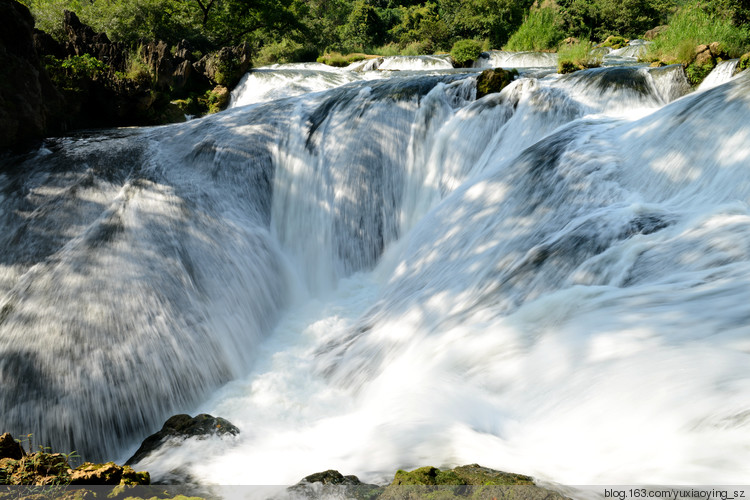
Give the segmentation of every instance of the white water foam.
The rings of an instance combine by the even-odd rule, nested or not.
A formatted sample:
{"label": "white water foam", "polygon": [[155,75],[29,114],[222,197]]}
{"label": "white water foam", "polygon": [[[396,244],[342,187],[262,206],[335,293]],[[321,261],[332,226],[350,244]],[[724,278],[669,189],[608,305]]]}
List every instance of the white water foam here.
{"label": "white water foam", "polygon": [[[218,338],[251,336],[247,346],[227,341],[227,350],[250,356],[242,374],[197,406],[178,408],[223,416],[243,429],[238,439],[187,442],[140,462],[158,478],[181,468],[201,482],[220,484],[291,484],[310,473],[331,468],[374,482],[387,482],[397,468],[475,463],[566,484],[728,484],[744,482],[750,439],[750,342],[750,174],[750,77],[745,73],[721,86],[674,100],[648,69],[603,67],[567,77],[521,78],[499,93],[472,101],[473,76],[415,77],[350,84],[327,92],[242,108],[192,123],[146,132],[149,156],[140,175],[148,174],[137,216],[87,254],[81,245],[76,269],[101,272],[105,297],[118,281],[104,271],[132,261],[127,269],[140,272],[147,291],[165,286],[162,278],[149,278],[147,271],[185,262],[183,254],[165,262],[135,251],[162,240],[146,230],[171,214],[191,235],[166,240],[158,253],[169,256],[181,247],[199,263],[198,292],[184,305],[166,289],[165,307],[138,301],[143,311],[155,311],[170,324],[195,306],[206,314]],[[286,307],[272,332],[262,326],[243,333],[244,320],[228,321],[257,303],[269,285],[280,287],[278,298],[254,310],[272,322],[274,307]],[[44,295],[33,282],[26,303],[14,296],[29,316],[4,316],[3,335],[11,318],[20,330]],[[245,245],[255,237],[269,242],[271,266]],[[52,189],[50,171],[41,166],[35,181],[39,198]],[[97,172],[93,181],[115,192],[120,184]],[[87,266],[85,256],[106,256],[108,267]],[[29,258],[8,239],[17,266]],[[96,201],[81,182],[73,197]],[[66,281],[57,296],[76,304]],[[201,375],[202,364],[188,359],[187,366]],[[74,144],[68,154],[84,156]],[[139,369],[148,374],[148,358]]]}

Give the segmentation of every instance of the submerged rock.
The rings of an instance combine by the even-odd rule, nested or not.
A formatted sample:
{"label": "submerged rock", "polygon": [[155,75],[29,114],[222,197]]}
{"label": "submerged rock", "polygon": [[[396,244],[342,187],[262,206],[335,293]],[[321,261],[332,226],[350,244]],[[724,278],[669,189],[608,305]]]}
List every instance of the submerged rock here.
{"label": "submerged rock", "polygon": [[136,452],[126,461],[126,465],[130,465],[140,461],[164,444],[168,439],[185,439],[193,437],[206,437],[216,435],[236,435],[240,433],[239,429],[228,421],[220,417],[216,417],[206,414],[200,414],[194,417],[184,414],[179,414],[169,418],[165,423],[160,431],[147,437]]}

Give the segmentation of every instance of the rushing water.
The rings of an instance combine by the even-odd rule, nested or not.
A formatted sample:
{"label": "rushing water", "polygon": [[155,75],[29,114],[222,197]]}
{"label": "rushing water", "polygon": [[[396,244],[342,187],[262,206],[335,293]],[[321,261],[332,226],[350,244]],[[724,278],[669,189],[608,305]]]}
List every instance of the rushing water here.
{"label": "rushing water", "polygon": [[8,162],[0,179],[0,428],[67,450],[77,449],[86,459],[124,458],[172,413],[206,411],[229,419],[243,431],[237,439],[186,443],[148,458],[138,465],[165,479],[177,468],[206,483],[284,484],[328,467],[382,482],[397,468],[474,463],[567,484],[682,483],[746,483],[750,443],[750,80],[748,73],[690,95],[678,68],[610,67],[563,76],[529,72],[498,93],[475,100],[475,73],[356,75],[294,65],[253,72],[233,98],[237,106],[218,115],[168,127],[120,130],[48,141],[43,149]]}

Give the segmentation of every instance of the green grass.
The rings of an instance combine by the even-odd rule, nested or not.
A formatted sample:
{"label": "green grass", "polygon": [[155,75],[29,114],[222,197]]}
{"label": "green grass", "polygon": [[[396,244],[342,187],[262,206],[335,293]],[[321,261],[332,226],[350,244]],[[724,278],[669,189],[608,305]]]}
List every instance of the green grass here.
{"label": "green grass", "polygon": [[569,73],[578,70],[600,66],[602,62],[602,55],[599,53],[591,53],[594,47],[593,43],[587,40],[583,40],[578,43],[570,45],[562,45],[558,51],[558,73]]}
{"label": "green grass", "polygon": [[544,51],[554,49],[565,36],[562,27],[562,21],[557,12],[551,8],[531,9],[523,24],[519,28],[510,38],[504,48],[504,50],[513,51]]}
{"label": "green grass", "polygon": [[644,59],[648,61],[662,61],[666,63],[689,63],[694,56],[694,52],[697,45],[719,42],[723,50],[731,57],[738,57],[747,51],[750,46],[750,33],[747,27],[741,28],[733,25],[730,20],[708,13],[697,3],[692,3],[684,6],[674,14],[669,23],[669,29],[657,37],[649,47]]}
{"label": "green grass", "polygon": [[343,55],[338,52],[329,52],[317,58],[317,62],[336,67],[344,67],[349,65],[352,63],[370,58],[377,57],[373,55],[367,55],[363,53],[354,53]]}

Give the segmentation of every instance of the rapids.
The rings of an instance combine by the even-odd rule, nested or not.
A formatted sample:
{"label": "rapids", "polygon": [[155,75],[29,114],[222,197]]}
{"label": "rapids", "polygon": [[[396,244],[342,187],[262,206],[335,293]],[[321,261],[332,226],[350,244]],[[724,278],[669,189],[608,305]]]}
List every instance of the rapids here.
{"label": "rapids", "polygon": [[[237,438],[185,443],[153,455],[136,465],[165,480],[178,469],[207,484],[289,484],[310,473],[331,468],[382,483],[398,468],[476,463],[563,484],[740,484],[747,481],[750,435],[750,74],[719,74],[699,92],[692,92],[676,67],[611,66],[562,76],[546,71],[526,71],[500,93],[476,99],[476,70],[443,70],[437,61],[384,59],[378,72],[361,67],[337,70],[311,65],[276,66],[250,72],[235,92],[229,111],[165,127],[112,130],[47,140],[40,150],[4,160],[0,185],[0,428],[61,450],[76,450],[88,460],[124,459],[172,414],[206,412],[229,419],[243,431]],[[553,65],[549,55],[525,56],[529,68]]]}

